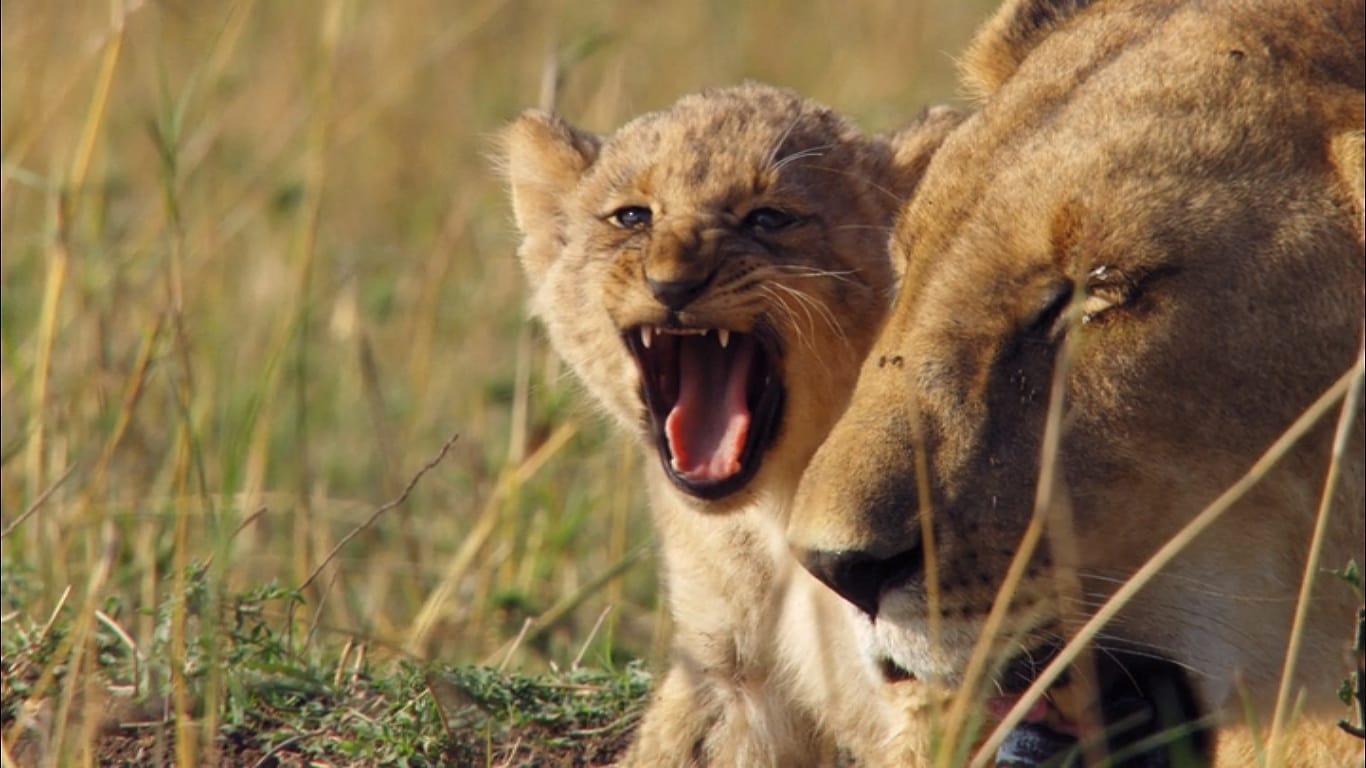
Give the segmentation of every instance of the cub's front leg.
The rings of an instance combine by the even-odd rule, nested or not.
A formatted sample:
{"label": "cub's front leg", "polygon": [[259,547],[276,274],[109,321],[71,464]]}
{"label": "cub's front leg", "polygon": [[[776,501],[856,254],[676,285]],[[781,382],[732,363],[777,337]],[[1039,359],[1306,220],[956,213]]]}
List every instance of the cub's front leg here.
{"label": "cub's front leg", "polygon": [[701,516],[659,481],[653,489],[670,606],[675,625],[672,666],[658,689],[624,763],[630,766],[795,767],[832,765],[834,749],[807,704],[794,695],[792,666],[781,661],[779,638],[786,582],[776,578],[778,553],[786,553],[781,529],[767,510],[742,510],[726,516]]}
{"label": "cub's front leg", "polygon": [[701,682],[680,665],[675,665],[655,692],[630,749],[619,765],[629,768],[645,768],[649,766],[662,766],[670,768],[693,768],[707,765],[705,741],[721,714],[717,707],[709,707],[700,694]]}
{"label": "cub's front leg", "polygon": [[814,767],[833,764],[834,746],[820,737],[814,720],[782,706],[783,695],[762,684],[748,691],[744,683],[727,676],[701,670],[685,661],[679,661],[669,670],[644,717],[633,744],[621,764],[630,768],[722,768],[732,766]]}

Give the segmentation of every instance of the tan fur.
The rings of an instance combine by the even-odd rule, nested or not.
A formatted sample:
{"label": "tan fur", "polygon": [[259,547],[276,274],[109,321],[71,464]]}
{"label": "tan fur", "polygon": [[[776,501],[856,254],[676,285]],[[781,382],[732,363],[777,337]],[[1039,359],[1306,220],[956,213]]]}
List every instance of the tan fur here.
{"label": "tan fur", "polygon": [[[791,559],[784,537],[787,512],[801,472],[847,400],[858,366],[885,314],[895,285],[885,243],[895,213],[910,195],[931,153],[959,116],[941,107],[891,140],[867,139],[837,114],[786,91],[753,84],[686,97],[667,110],[638,118],[606,138],[589,135],[544,112],[527,111],[505,131],[504,145],[516,219],[524,239],[519,253],[532,287],[531,311],[544,322],[554,346],[609,414],[642,443],[676,634],[674,663],[658,690],[626,762],[632,765],[796,766],[826,764],[833,760],[832,735],[864,757],[873,756],[892,723],[877,706],[875,676],[858,658],[844,607]],[[786,406],[780,434],[747,486],[721,499],[705,502],[680,490],[667,479],[648,432],[638,373],[621,337],[633,327],[664,324],[670,315],[646,282],[700,278],[714,274],[703,293],[677,313],[684,325],[749,331],[762,322],[781,337]],[[743,229],[747,212],[767,206],[799,215],[804,223],[778,233],[756,235]],[[645,206],[655,213],[646,235],[623,230],[611,217],[625,206]]]}
{"label": "tan fur", "polygon": [[[927,465],[943,622],[940,652],[929,647],[925,583],[917,577],[882,595],[877,621],[862,621],[876,654],[952,686],[963,670],[1032,511],[1055,354],[1068,332],[1081,335],[1066,383],[1066,413],[1057,476],[1079,545],[1052,558],[1045,539],[1006,618],[1012,642],[1031,646],[1066,634],[1176,531],[1238,478],[1302,411],[1351,366],[1361,348],[1363,313],[1363,3],[1315,0],[1269,2],[1053,2],[1008,2],[968,51],[966,79],[984,93],[982,108],[945,141],[898,226],[893,249],[907,269],[891,317],[864,364],[852,402],[802,480],[789,534],[802,556],[819,569],[841,557],[886,558],[921,546],[916,457]],[[1126,643],[1185,666],[1203,710],[1218,716],[1217,765],[1250,766],[1267,733],[1248,729],[1248,708],[1263,730],[1270,722],[1308,543],[1329,460],[1334,418],[1328,418],[1137,597],[1101,637],[1101,646]],[[1361,744],[1333,726],[1347,712],[1334,695],[1344,675],[1358,600],[1339,579],[1318,576],[1294,685],[1304,697],[1286,766],[1360,765]],[[1357,407],[1328,526],[1322,568],[1363,560],[1363,416]],[[1055,562],[1075,556],[1082,601],[1060,599]],[[1062,308],[1075,286],[1086,318],[1070,331],[1047,308]],[[925,738],[913,723],[902,735],[912,746]]]}

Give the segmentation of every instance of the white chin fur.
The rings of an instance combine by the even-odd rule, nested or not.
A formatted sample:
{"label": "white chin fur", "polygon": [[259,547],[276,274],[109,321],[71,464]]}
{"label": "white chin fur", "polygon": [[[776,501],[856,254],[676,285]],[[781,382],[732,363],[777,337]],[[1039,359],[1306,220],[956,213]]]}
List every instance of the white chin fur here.
{"label": "white chin fur", "polygon": [[978,635],[977,625],[966,626],[958,622],[941,624],[939,643],[932,643],[928,622],[922,618],[902,621],[891,616],[881,615],[872,625],[865,621],[868,654],[877,662],[889,660],[918,679],[952,686],[958,683],[966,667]]}
{"label": "white chin fur", "polygon": [[959,680],[970,656],[978,633],[978,623],[941,622],[939,643],[932,643],[926,608],[922,601],[905,592],[894,591],[883,596],[877,619],[871,622],[861,613],[857,622],[865,654],[874,665],[879,666],[887,660],[919,679],[952,685]]}
{"label": "white chin fur", "polygon": [[[903,592],[894,592],[883,596],[876,621],[870,623],[864,616],[858,623],[863,631],[865,650],[875,665],[887,660],[919,679],[950,686],[958,685],[978,642],[986,616],[948,619],[940,622],[938,642],[932,640],[926,607],[919,598]],[[1029,645],[1026,639],[1034,628],[1047,625],[1050,616],[1046,602],[1039,602],[1029,609],[1006,618],[1001,634],[994,643],[996,653],[1011,649],[1016,652]]]}

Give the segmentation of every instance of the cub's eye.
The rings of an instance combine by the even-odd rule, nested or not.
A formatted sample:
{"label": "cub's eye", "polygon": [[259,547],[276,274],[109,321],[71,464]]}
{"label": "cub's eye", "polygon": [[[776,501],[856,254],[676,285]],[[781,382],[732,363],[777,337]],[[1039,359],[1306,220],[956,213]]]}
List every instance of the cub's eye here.
{"label": "cub's eye", "polygon": [[745,217],[742,223],[744,227],[763,233],[775,233],[791,227],[798,222],[798,218],[793,214],[774,208],[763,207],[752,210]]}
{"label": "cub's eye", "polygon": [[609,218],[617,225],[625,229],[639,229],[648,228],[652,222],[652,212],[650,208],[641,206],[627,206],[614,211]]}

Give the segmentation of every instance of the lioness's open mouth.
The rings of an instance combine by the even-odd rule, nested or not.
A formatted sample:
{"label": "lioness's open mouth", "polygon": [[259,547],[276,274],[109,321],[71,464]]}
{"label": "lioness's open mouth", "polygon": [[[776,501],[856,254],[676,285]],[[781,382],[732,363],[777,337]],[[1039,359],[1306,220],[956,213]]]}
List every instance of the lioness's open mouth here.
{"label": "lioness's open mouth", "polygon": [[[997,753],[995,764],[1000,768],[1082,766],[1083,740],[1092,735],[1108,759],[1105,765],[1128,768],[1169,768],[1208,765],[1211,757],[1210,734],[1184,671],[1170,661],[1120,652],[1096,654],[1097,693],[1100,700],[1101,732],[1088,735],[1081,713],[1081,693],[1064,677],[1031,707],[1023,722],[1012,731]],[[1003,676],[1003,693],[988,702],[988,709],[999,716],[1012,707],[1051,654],[1020,659],[1010,665]]]}
{"label": "lioness's open mouth", "polygon": [[674,484],[686,493],[704,499],[718,499],[742,489],[759,468],[764,453],[778,433],[785,396],[776,349],[760,329],[750,333],[704,328],[666,328],[646,325],[630,329],[623,335],[641,373],[642,393],[663,467]]}

